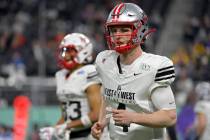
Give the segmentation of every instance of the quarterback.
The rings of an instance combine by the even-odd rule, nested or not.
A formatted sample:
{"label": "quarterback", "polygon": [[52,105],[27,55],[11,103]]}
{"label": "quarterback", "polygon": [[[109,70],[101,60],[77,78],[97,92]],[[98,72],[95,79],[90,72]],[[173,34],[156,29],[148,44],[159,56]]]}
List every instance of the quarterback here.
{"label": "quarterback", "polygon": [[58,55],[59,65],[63,68],[56,73],[57,93],[58,100],[61,102],[62,115],[60,119],[55,126],[47,127],[40,129],[40,136],[41,140],[52,140],[50,139],[67,140],[71,139],[74,140],[84,140],[91,139],[90,130],[91,132],[91,126],[94,121],[97,121],[100,107],[101,100],[100,91],[100,83],[97,72],[94,65],[89,64],[92,60],[92,53],[93,47],[88,37],[82,34],[78,33],[72,33],[65,36],[61,42],[58,50]]}
{"label": "quarterback", "polygon": [[110,13],[106,22],[106,27],[105,25],[107,43],[110,49],[99,53],[96,59],[96,68],[102,81],[103,89],[103,96],[99,119],[92,127],[91,133],[95,138],[99,138],[103,129],[107,125],[109,125],[110,137],[113,140],[162,140],[165,127],[171,126],[176,123],[176,107],[173,93],[171,89],[170,84],[175,80],[175,73],[173,63],[169,58],[144,52],[141,48],[141,44],[145,41],[147,37],[153,30],[148,28],[147,22],[148,18],[141,8],[135,4],[131,3],[122,3],[115,6]]}

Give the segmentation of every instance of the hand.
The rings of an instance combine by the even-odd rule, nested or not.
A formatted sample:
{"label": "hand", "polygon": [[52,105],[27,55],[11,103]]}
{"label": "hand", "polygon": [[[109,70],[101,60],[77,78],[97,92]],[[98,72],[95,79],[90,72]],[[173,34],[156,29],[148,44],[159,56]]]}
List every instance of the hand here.
{"label": "hand", "polygon": [[62,140],[70,140],[70,136],[71,130],[66,130],[65,133],[65,138]]}
{"label": "hand", "polygon": [[63,139],[61,140],[65,139],[65,138],[67,134],[66,135],[67,129],[67,123],[65,123],[55,126],[55,132],[54,136],[58,139]]}
{"label": "hand", "polygon": [[39,136],[41,140],[51,140],[53,135],[55,131],[55,128],[53,127],[43,127],[45,128],[41,128],[39,131]]}
{"label": "hand", "polygon": [[123,126],[123,125],[126,126],[130,126],[130,123],[132,123],[132,120],[134,116],[134,114],[125,110],[112,109],[112,114],[113,120],[114,120],[116,125]]}
{"label": "hand", "polygon": [[91,129],[91,133],[92,135],[95,139],[99,139],[103,131],[104,127],[105,126],[101,124],[103,123],[98,122],[94,123],[94,124]]}

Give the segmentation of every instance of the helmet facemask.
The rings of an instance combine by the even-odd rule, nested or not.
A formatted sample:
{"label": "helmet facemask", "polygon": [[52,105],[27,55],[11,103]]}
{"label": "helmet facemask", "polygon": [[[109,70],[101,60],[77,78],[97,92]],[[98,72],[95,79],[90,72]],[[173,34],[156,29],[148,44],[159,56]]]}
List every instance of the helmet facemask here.
{"label": "helmet facemask", "polygon": [[61,68],[71,69],[75,68],[78,64],[76,61],[76,57],[78,53],[74,46],[72,45],[68,45],[70,46],[65,46],[60,48],[59,51],[58,57],[59,59],[59,66],[63,67]]}
{"label": "helmet facemask", "polygon": [[[142,25],[141,23],[137,28],[134,25],[134,23],[116,23],[118,24],[111,25],[107,25],[106,34],[106,38],[109,48],[109,49],[114,50],[120,53],[124,53],[137,46],[138,46],[143,43],[143,35],[142,33],[142,37],[140,37],[139,32]],[[121,28],[119,29],[123,32],[121,33],[113,33],[113,28],[115,31],[115,28]],[[126,30],[129,30],[130,28],[130,32],[126,33]],[[143,29],[143,33],[145,32],[145,29]],[[123,40],[124,42],[121,41]]]}

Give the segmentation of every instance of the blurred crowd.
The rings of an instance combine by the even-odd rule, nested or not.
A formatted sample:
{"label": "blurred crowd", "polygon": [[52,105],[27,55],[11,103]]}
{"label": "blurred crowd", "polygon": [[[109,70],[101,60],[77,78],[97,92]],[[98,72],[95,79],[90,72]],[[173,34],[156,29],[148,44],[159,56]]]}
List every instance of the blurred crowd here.
{"label": "blurred crowd", "polygon": [[12,140],[12,128],[7,126],[3,125],[0,124],[0,140]]}
{"label": "blurred crowd", "polygon": [[[80,32],[85,34],[91,38],[94,45],[94,49],[95,55],[102,50],[107,49],[104,37],[104,24],[108,13],[116,3],[120,3],[122,1],[104,0],[49,0],[1,0],[0,3],[0,77],[0,103],[1,101],[0,108],[12,105],[13,99],[18,95],[26,95],[30,97],[34,105],[45,104],[56,104],[56,96],[54,92],[54,88],[43,89],[36,84],[40,83],[42,86],[42,82],[31,80],[37,85],[33,87],[23,87],[24,84],[30,83],[29,77],[53,77],[58,68],[56,61],[56,54],[57,48],[61,40],[67,33],[76,32]],[[161,27],[163,26],[166,14],[172,0],[162,0],[158,1],[152,0],[132,0],[128,2],[133,2],[140,5],[151,18],[150,21],[151,26],[158,29],[151,42],[151,48],[155,47],[155,44],[161,32]],[[11,132],[12,134],[12,129],[8,127],[1,125],[0,139],[12,139]],[[32,131],[28,137],[31,140],[38,140],[38,131],[39,127],[37,124],[32,127]],[[50,93],[54,94],[50,98],[47,98]],[[47,80],[44,84],[49,83]]]}
{"label": "blurred crowd", "polygon": [[[72,0],[71,1],[65,0],[54,0],[50,1],[44,0],[2,0],[0,3],[0,25],[1,23],[0,32],[0,64],[1,70],[0,72],[1,76],[6,77],[12,74],[12,70],[16,69],[21,70],[17,72],[19,73],[25,72],[20,79],[24,80],[25,76],[54,76],[54,74],[58,68],[56,64],[56,50],[62,38],[66,33],[75,32],[81,32],[91,37],[94,42],[95,54],[96,54],[102,50],[106,49],[106,44],[104,38],[104,24],[108,13],[115,3],[119,3],[121,1],[104,0],[100,1],[96,0],[78,0],[80,1]],[[160,0],[158,3],[154,0],[144,0],[140,1],[134,0],[130,1],[140,5],[151,18],[150,23],[153,27],[160,29],[164,19],[168,6],[172,0],[169,1],[165,0]],[[13,66],[8,67],[8,64],[13,64]]]}
{"label": "blurred crowd", "polygon": [[[200,1],[198,0],[194,0],[194,5],[193,9],[197,9],[196,10],[192,10],[187,23],[185,26],[184,31],[182,38],[182,44],[181,46],[177,46],[177,51],[172,54],[171,57],[176,67],[176,75],[177,77],[174,86],[177,95],[183,96],[187,97],[187,95],[193,92],[194,84],[195,86],[196,82],[203,81],[210,81],[210,73],[209,75],[210,67],[210,9],[207,7],[210,7],[210,2],[207,0]],[[180,97],[180,103],[184,102],[182,97]]]}
{"label": "blurred crowd", "polygon": [[210,73],[209,75],[210,67],[210,8],[209,10],[210,5],[210,1],[206,0],[201,1],[199,0],[194,0],[193,7],[191,12],[187,20],[182,37],[182,44],[179,46],[177,46],[177,51],[172,54],[171,57],[176,67],[176,75],[177,77],[174,86],[176,101],[179,110],[178,115],[178,119],[176,128],[178,137],[181,140],[189,139],[189,140],[193,140],[193,133],[191,134],[192,138],[189,138],[188,133],[193,126],[196,116],[194,109],[197,99],[196,100],[197,95],[195,92],[195,87],[198,82],[203,81],[210,81]]}
{"label": "blurred crowd", "polygon": [[[113,6],[120,1],[106,0],[53,0],[49,1],[45,0],[1,0],[0,5],[0,85],[3,85],[3,81],[7,79],[7,85],[14,85],[18,87],[18,85],[27,81],[27,77],[37,76],[46,77],[52,77],[58,69],[56,62],[56,50],[61,40],[67,32],[81,32],[90,36],[94,43],[95,55],[102,50],[107,49],[103,34],[104,34],[104,24],[108,13]],[[173,87],[175,91],[176,100],[179,111],[179,115],[177,127],[181,139],[183,134],[192,123],[195,117],[193,110],[196,100],[195,101],[196,96],[194,90],[195,84],[199,81],[210,81],[210,7],[210,0],[192,0],[194,6],[187,20],[182,37],[182,44],[177,47],[177,51],[170,55],[176,67],[176,75],[177,77]],[[173,0],[140,0],[130,0],[130,2],[134,2],[141,6],[150,17],[150,26],[157,28],[157,32],[153,35],[148,48],[154,48],[159,37],[169,8]],[[11,129],[0,124],[0,140],[7,140],[11,139]],[[37,140],[36,136],[37,126],[35,126],[34,133],[34,140]],[[187,115],[189,116],[187,122],[181,117]],[[144,46],[145,50],[150,51],[154,51],[148,49]],[[0,99],[2,96],[0,90]]]}

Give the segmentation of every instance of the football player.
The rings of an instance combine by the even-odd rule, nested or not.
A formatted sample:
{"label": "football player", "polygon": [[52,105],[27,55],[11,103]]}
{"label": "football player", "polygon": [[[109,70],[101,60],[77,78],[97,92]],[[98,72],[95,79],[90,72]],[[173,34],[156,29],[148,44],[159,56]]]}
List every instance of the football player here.
{"label": "football player", "polygon": [[100,81],[96,70],[94,65],[88,63],[92,62],[92,55],[93,47],[88,37],[80,33],[72,33],[65,36],[61,42],[59,48],[58,55],[59,65],[63,68],[56,73],[57,92],[56,90],[58,99],[61,103],[62,115],[60,119],[55,126],[47,127],[40,129],[40,138],[43,140],[49,140],[53,139],[68,140],[70,139],[75,140],[86,140],[92,136],[90,134],[91,130],[91,126],[93,122],[97,121],[100,107],[101,100],[100,91]]}
{"label": "football player", "polygon": [[197,139],[201,140],[205,140],[209,139],[210,135],[210,101],[210,83],[208,82],[200,82],[196,85],[195,92],[197,93],[198,97],[198,101],[195,106],[196,118],[195,126],[195,130],[197,138]]}
{"label": "football player", "polygon": [[175,73],[173,63],[169,58],[144,52],[141,48],[141,44],[145,41],[147,37],[153,30],[148,28],[147,24],[148,20],[147,16],[141,8],[135,4],[131,3],[122,3],[115,6],[110,13],[106,22],[106,38],[110,50],[106,50],[98,54],[96,60],[96,68],[102,81],[103,89],[103,97],[99,120],[93,125],[91,133],[95,138],[99,138],[103,130],[104,126],[109,125],[110,138],[113,140],[163,140],[163,132],[165,132],[165,127],[171,126],[176,123],[176,107],[173,93],[171,89],[170,84],[175,80]]}

